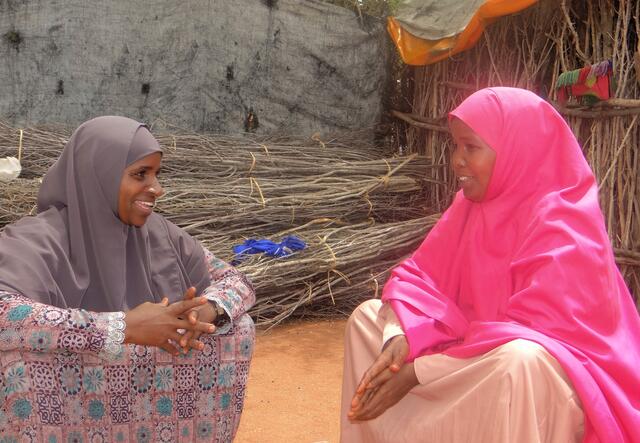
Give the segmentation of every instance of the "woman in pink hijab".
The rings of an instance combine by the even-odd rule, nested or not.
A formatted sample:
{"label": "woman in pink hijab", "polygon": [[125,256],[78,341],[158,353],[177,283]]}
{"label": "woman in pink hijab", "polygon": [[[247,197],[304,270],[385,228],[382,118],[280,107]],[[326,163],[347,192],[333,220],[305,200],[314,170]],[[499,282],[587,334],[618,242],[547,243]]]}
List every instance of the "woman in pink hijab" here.
{"label": "woman in pink hijab", "polygon": [[577,142],[564,120],[549,104],[529,91],[512,88],[489,88],[474,93],[450,114],[449,124],[456,147],[450,160],[462,190],[416,252],[394,269],[380,300],[365,301],[352,315],[347,325],[342,410],[342,440],[346,442],[569,442],[640,442],[640,319],[629,292],[617,268],[599,204],[597,184]]}

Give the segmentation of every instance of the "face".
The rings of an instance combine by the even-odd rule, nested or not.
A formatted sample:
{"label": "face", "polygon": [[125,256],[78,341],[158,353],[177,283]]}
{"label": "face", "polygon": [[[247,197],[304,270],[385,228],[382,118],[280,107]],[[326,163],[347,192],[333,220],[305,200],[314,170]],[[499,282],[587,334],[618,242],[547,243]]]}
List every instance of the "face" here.
{"label": "face", "polygon": [[158,176],[161,165],[162,154],[158,152],[144,157],[128,166],[124,171],[120,186],[118,208],[118,217],[125,224],[139,227],[145,224],[148,217],[153,211],[156,199],[162,195],[163,191],[158,181]]}
{"label": "face", "polygon": [[477,202],[482,201],[486,193],[494,167],[496,156],[495,151],[487,144],[467,125],[461,120],[457,118],[453,118],[450,122],[449,126],[456,146],[451,156],[451,164],[459,185],[460,185],[464,195],[468,199]]}

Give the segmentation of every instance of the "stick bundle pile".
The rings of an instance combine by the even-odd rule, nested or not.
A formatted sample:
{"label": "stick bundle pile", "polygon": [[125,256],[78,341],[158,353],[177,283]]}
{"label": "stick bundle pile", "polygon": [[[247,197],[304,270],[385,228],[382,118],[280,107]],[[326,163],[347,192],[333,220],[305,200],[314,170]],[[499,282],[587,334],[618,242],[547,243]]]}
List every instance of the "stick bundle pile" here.
{"label": "stick bundle pile", "polygon": [[[271,258],[257,255],[244,257],[237,266],[253,280],[259,298],[251,313],[261,324],[274,324],[293,314],[323,316],[349,312],[363,300],[378,295],[390,269],[417,247],[437,218],[425,205],[426,172],[432,162],[423,156],[386,158],[382,149],[359,142],[353,135],[334,140],[304,140],[289,137],[251,138],[174,133],[156,136],[164,148],[162,184],[166,193],[158,203],[156,210],[197,238],[217,255],[228,261],[235,260],[231,248],[249,238],[268,238],[278,242],[286,235],[295,235],[307,242],[307,248],[287,258]],[[42,176],[59,155],[70,134],[66,128],[29,128],[22,131],[0,123],[0,157],[10,155],[16,156],[21,135],[21,160],[23,168],[22,178],[0,186],[0,227],[35,212],[35,203]]]}

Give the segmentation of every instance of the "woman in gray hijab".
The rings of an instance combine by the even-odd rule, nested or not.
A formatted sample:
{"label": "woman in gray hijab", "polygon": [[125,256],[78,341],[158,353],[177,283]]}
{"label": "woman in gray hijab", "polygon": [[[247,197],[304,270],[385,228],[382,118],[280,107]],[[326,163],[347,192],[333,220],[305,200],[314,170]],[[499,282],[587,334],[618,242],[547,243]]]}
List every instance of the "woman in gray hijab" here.
{"label": "woman in gray hijab", "polygon": [[6,227],[0,237],[0,436],[18,441],[78,442],[99,441],[231,441],[239,424],[254,339],[254,326],[246,312],[256,299],[251,285],[241,273],[212,255],[201,244],[152,210],[163,191],[158,181],[162,155],[159,144],[143,124],[123,117],[100,117],[84,123],[75,131],[58,160],[45,175],[38,197],[38,214]]}

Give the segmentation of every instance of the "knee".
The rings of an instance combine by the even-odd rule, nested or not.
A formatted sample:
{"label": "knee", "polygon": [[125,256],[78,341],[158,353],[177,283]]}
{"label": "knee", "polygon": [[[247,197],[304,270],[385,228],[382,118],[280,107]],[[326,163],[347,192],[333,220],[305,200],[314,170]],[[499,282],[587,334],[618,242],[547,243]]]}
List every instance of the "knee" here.
{"label": "knee", "polygon": [[244,314],[236,320],[234,327],[234,334],[243,344],[244,348],[248,347],[252,348],[250,354],[252,354],[253,347],[255,343],[255,325],[252,319],[248,314]]}
{"label": "knee", "polygon": [[372,299],[365,301],[355,308],[348,320],[345,329],[345,340],[354,335],[358,335],[360,332],[370,330],[372,325],[375,321],[379,310],[382,305],[381,301],[377,299]]}
{"label": "knee", "polygon": [[238,318],[235,323],[235,330],[242,333],[243,335],[247,335],[255,338],[255,324],[251,317],[247,314],[244,314]]}
{"label": "knee", "polygon": [[249,314],[244,314],[236,320],[234,327],[235,340],[237,344],[237,354],[236,358],[240,361],[251,360],[253,356],[253,352],[255,344],[255,325]]}
{"label": "knee", "polygon": [[523,368],[532,368],[538,366],[541,361],[549,358],[549,354],[543,346],[535,342],[524,339],[517,339],[506,343],[499,348],[498,354],[503,368],[510,372]]}
{"label": "knee", "polygon": [[363,319],[361,318],[370,317],[372,313],[376,315],[382,305],[381,300],[377,299],[370,299],[363,302],[355,308],[349,318],[349,322],[353,322]]}

